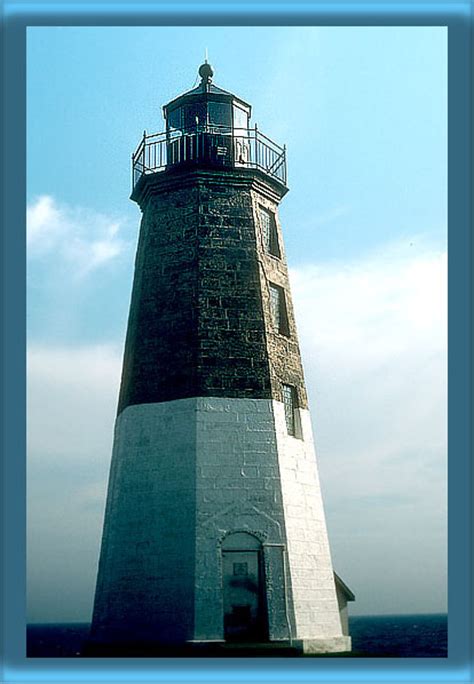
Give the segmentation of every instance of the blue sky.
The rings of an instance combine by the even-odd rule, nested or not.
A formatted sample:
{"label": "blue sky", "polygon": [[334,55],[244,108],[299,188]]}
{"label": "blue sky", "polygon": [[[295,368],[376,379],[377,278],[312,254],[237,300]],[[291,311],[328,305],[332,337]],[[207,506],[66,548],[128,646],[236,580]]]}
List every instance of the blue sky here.
{"label": "blue sky", "polygon": [[287,145],[290,189],[280,209],[311,407],[335,569],[358,595],[353,613],[433,612],[446,610],[446,399],[447,77],[447,33],[443,27],[207,27],[37,28],[28,29],[28,301],[29,369],[29,603],[31,620],[88,620],[92,603],[121,361],[140,212],[130,200],[130,156],[143,132],[162,131],[161,106],[194,84],[207,47],[217,83],[253,104],[253,123],[276,142]]}

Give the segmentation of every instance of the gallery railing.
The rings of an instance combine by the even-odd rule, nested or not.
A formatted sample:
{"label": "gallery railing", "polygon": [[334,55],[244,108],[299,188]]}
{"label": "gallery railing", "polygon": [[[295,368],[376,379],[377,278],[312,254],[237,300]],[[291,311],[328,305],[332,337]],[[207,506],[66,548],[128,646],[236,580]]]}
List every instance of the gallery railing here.
{"label": "gallery railing", "polygon": [[250,129],[239,129],[222,126],[208,126],[202,129],[198,127],[187,130],[175,130],[149,135],[145,133],[132,157],[132,185],[133,189],[143,175],[160,172],[182,164],[201,164],[225,167],[245,167],[258,169],[286,185],[286,149],[279,146],[258,130],[256,126]]}

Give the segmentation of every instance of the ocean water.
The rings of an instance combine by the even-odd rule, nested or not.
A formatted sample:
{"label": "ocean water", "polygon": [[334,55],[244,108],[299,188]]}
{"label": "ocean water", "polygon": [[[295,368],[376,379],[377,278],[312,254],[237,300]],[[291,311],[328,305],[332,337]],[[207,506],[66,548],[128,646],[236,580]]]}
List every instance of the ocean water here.
{"label": "ocean water", "polygon": [[[373,616],[349,617],[349,625],[353,647],[353,657],[397,657],[401,658],[414,657],[447,657],[447,614],[433,615]],[[32,624],[27,626],[27,656],[32,658],[45,657],[69,658],[80,657],[83,644],[87,639],[89,631],[89,623],[55,623],[51,624]]]}
{"label": "ocean water", "polygon": [[354,654],[360,653],[370,657],[447,657],[448,653],[447,622],[447,614],[431,615],[373,616],[349,617],[349,628],[352,639],[352,646]]}

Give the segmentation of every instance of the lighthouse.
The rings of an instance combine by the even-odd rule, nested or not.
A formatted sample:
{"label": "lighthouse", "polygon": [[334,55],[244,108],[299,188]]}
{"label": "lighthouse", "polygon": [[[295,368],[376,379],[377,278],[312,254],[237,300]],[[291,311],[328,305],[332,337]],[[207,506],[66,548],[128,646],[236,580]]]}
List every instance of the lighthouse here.
{"label": "lighthouse", "polygon": [[199,69],[200,84],[164,105],[165,131],[143,136],[132,158],[132,200],[139,205],[142,215],[124,356],[91,634],[93,644],[158,646],[283,643],[313,654],[351,650],[345,613],[351,592],[333,572],[278,208],[287,190],[286,151],[251,123],[251,106],[239,97],[213,84],[213,68],[206,62]]}

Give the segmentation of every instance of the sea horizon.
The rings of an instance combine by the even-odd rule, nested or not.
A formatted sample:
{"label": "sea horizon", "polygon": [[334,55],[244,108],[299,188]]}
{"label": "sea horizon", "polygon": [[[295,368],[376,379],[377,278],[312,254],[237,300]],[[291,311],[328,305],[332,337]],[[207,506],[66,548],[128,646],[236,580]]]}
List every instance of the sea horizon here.
{"label": "sea horizon", "polygon": [[[343,657],[425,657],[447,657],[447,631],[448,613],[404,613],[398,614],[354,615],[349,617],[349,631],[352,638],[352,652]],[[73,621],[71,622],[27,622],[27,657],[39,658],[44,657],[81,657],[83,646],[87,642],[91,621]]]}

